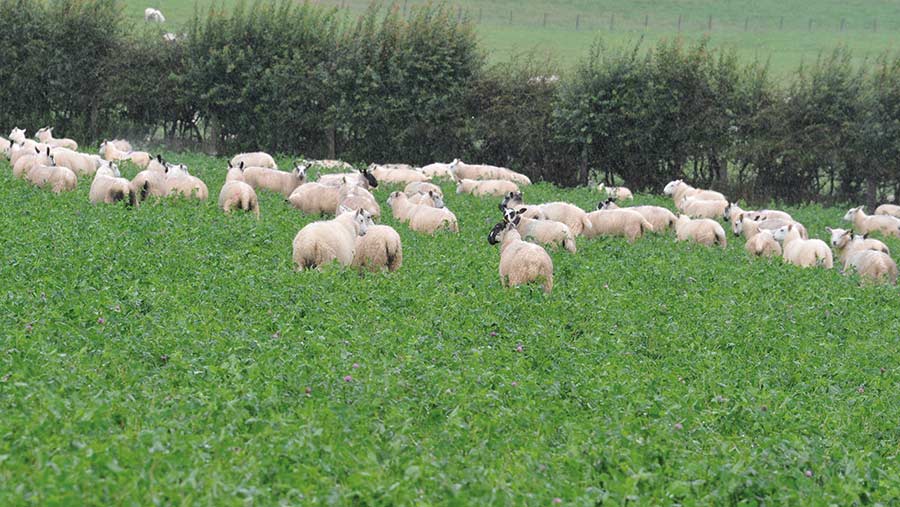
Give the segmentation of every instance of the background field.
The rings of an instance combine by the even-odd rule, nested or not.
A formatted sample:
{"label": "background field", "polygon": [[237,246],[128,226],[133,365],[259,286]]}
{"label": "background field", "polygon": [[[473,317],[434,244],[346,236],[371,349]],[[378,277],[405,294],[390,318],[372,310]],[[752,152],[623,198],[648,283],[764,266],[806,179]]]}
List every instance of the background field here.
{"label": "background field", "polygon": [[[493,61],[501,61],[514,54],[533,51],[567,67],[583,55],[598,36],[613,44],[629,44],[644,38],[648,46],[659,40],[681,36],[687,40],[695,40],[708,35],[713,46],[733,48],[744,58],[770,60],[775,72],[786,77],[803,62],[814,61],[821,51],[830,51],[840,44],[851,48],[859,61],[887,50],[897,50],[900,33],[900,14],[894,2],[877,0],[844,1],[828,0],[814,2],[801,0],[748,2],[732,0],[718,1],[677,1],[673,0],[625,2],[611,0],[495,1],[462,0],[448,3],[478,23],[479,33]],[[160,7],[175,28],[193,14],[194,2],[178,0],[152,0],[148,2],[125,0],[124,5],[130,16],[140,20],[145,6]],[[345,7],[351,14],[362,12],[370,3],[363,0],[320,0],[319,5]],[[418,1],[400,2],[396,5],[409,9],[423,2]],[[227,0],[219,5],[232,6],[235,1]],[[202,1],[198,4],[203,10],[210,3]]]}
{"label": "background field", "polygon": [[[311,219],[289,208],[280,197],[262,193],[262,219],[223,215],[214,204],[225,175],[223,159],[171,155],[209,183],[210,202],[166,201],[133,208],[88,205],[88,181],[80,181],[78,191],[56,196],[12,178],[8,164],[0,161],[0,250],[0,328],[0,505],[207,504],[211,505],[484,504],[548,505],[557,497],[567,505],[689,503],[843,504],[887,502],[900,498],[900,467],[897,462],[900,307],[896,287],[864,287],[834,271],[797,269],[778,262],[748,261],[741,240],[732,239],[726,251],[676,243],[670,234],[628,244],[619,239],[579,240],[577,254],[553,253],[557,286],[549,298],[536,289],[503,290],[497,276],[498,251],[485,238],[498,216],[496,201],[456,196],[446,184],[447,204],[460,217],[461,234],[424,237],[394,223],[404,241],[404,268],[392,275],[335,270],[298,274],[291,268],[291,239]],[[589,209],[599,198],[587,188],[562,190],[543,184],[526,189],[527,201],[567,200]],[[839,223],[843,209],[789,208],[818,237]],[[669,205],[666,199],[640,195],[636,202]],[[390,189],[380,187],[376,194],[382,203]]]}

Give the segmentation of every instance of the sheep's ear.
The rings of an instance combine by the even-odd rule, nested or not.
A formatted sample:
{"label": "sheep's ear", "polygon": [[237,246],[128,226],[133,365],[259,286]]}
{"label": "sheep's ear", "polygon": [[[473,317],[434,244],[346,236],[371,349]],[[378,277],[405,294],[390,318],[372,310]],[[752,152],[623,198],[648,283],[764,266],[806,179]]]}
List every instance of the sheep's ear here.
{"label": "sheep's ear", "polygon": [[828,227],[825,228],[827,232],[831,233],[833,232],[832,228]]}
{"label": "sheep's ear", "polygon": [[[36,146],[35,148],[35,152],[39,154],[40,154],[40,150],[39,147]],[[24,146],[24,143],[23,144]]]}
{"label": "sheep's ear", "polygon": [[46,152],[47,156],[49,156],[51,151],[50,147],[49,146],[46,148]]}
{"label": "sheep's ear", "polygon": [[520,215],[525,213],[527,212],[527,208],[519,208],[516,213]]}
{"label": "sheep's ear", "polygon": [[868,239],[868,237],[870,233],[869,234],[868,232],[863,235],[863,239]]}
{"label": "sheep's ear", "polygon": [[158,162],[161,164],[163,164],[164,163],[162,158],[161,154],[158,154],[156,157]]}
{"label": "sheep's ear", "polygon": [[239,165],[240,170],[243,171],[245,167],[245,165],[244,161],[241,161]]}

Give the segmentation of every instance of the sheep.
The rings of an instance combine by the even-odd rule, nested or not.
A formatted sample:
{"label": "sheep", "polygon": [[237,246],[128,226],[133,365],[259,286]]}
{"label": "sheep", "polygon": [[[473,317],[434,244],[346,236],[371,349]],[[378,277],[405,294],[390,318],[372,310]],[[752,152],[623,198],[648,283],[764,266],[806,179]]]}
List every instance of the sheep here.
{"label": "sheep", "polygon": [[346,185],[340,188],[339,199],[339,203],[335,212],[337,213],[342,206],[348,209],[364,209],[370,213],[374,219],[379,219],[381,215],[381,209],[375,197],[367,190],[361,187],[353,185]]}
{"label": "sheep", "polygon": [[426,194],[430,191],[437,195],[443,197],[442,189],[438,186],[429,182],[411,182],[404,187],[404,192],[410,197],[416,194]]}
{"label": "sheep", "polygon": [[677,205],[682,201],[684,197],[694,197],[701,200],[720,200],[727,201],[724,195],[716,191],[697,189],[691,186],[679,179],[669,182],[664,188],[664,194],[673,196],[673,202]]}
{"label": "sheep", "polygon": [[583,234],[585,238],[592,238],[598,236],[623,236],[631,243],[640,238],[647,232],[653,232],[653,226],[639,213],[626,209],[615,209],[611,210],[598,210],[587,214],[592,226],[588,229],[584,229]]}
{"label": "sheep", "polygon": [[26,130],[15,127],[11,131],[8,137],[11,142],[21,144],[26,142]]}
{"label": "sheep", "polygon": [[760,230],[745,242],[745,249],[750,255],[770,258],[777,257],[782,255],[782,249],[780,245],[775,239],[771,231],[767,230]]}
{"label": "sheep", "polygon": [[522,185],[531,185],[531,180],[526,176],[506,168],[488,165],[477,165],[467,164],[456,158],[450,165],[449,169],[456,181],[465,179],[478,180],[504,180],[513,182]]}
{"label": "sheep", "polygon": [[127,159],[139,167],[143,169],[148,168],[150,164],[152,159],[151,155],[147,152],[141,151],[135,151],[128,154]]}
{"label": "sheep", "polygon": [[498,206],[501,212],[504,212],[506,208],[522,209],[523,207],[527,211],[521,215],[525,218],[529,218],[542,220],[546,220],[547,217],[538,205],[525,205],[522,192],[511,192],[506,193]]}
{"label": "sheep", "polygon": [[[273,169],[278,169],[277,164],[272,156],[264,152],[252,152],[248,153],[242,153],[235,155],[230,161],[231,166],[236,166],[243,162],[247,168],[254,167]],[[303,165],[301,162],[296,165]]]}
{"label": "sheep", "polygon": [[478,197],[487,196],[501,197],[510,192],[519,192],[519,188],[517,184],[513,182],[505,180],[482,180],[462,179],[458,181],[456,192],[458,194],[471,194]]}
{"label": "sheep", "polygon": [[316,167],[316,168],[348,170],[352,171],[354,169],[352,165],[346,162],[339,160],[326,159],[322,160],[304,160],[300,162],[310,168]]}
{"label": "sheep", "polygon": [[894,217],[886,215],[866,215],[862,206],[850,209],[845,215],[843,219],[852,223],[855,230],[864,235],[876,231],[886,236],[900,237],[900,220]]}
{"label": "sheep", "polygon": [[327,264],[336,261],[343,266],[351,265],[355,253],[356,237],[365,235],[369,226],[373,225],[371,217],[365,210],[351,211],[347,210],[338,215],[335,219],[310,223],[301,229],[295,237],[292,244],[293,250],[293,262],[297,270],[301,271],[308,269],[321,268]]}
{"label": "sheep", "polygon": [[325,174],[318,174],[317,182],[323,185],[336,186],[340,186],[346,184],[353,184],[368,189],[378,187],[378,181],[368,168],[363,168],[360,172]]}
{"label": "sheep", "polygon": [[453,174],[450,168],[451,164],[447,163],[432,163],[419,169],[420,172],[430,179],[453,179]]}
{"label": "sheep", "polygon": [[428,193],[418,193],[409,197],[408,199],[411,204],[416,205],[423,205],[438,208],[444,208],[445,206],[442,196],[439,195],[430,190]]}
{"label": "sheep", "polygon": [[721,225],[711,219],[692,219],[686,215],[678,215],[675,226],[676,237],[677,241],[693,241],[706,246],[712,246],[718,243],[724,250],[727,246],[727,239],[724,230]]}
{"label": "sheep", "polygon": [[77,151],[78,147],[78,143],[71,139],[63,138],[57,139],[52,137],[52,132],[53,128],[49,127],[44,127],[36,132],[36,137],[40,142],[51,146],[52,147],[61,147],[70,149],[73,151]]}
{"label": "sheep", "polygon": [[884,204],[877,207],[874,213],[876,215],[886,215],[895,217],[900,218],[900,206],[891,204]]}
{"label": "sheep", "polygon": [[843,273],[847,273],[851,268],[855,271],[863,278],[875,282],[883,280],[893,285],[897,284],[898,270],[897,265],[893,259],[885,253],[872,250],[859,250],[849,255],[844,265]]}
{"label": "sheep", "polygon": [[146,170],[158,173],[163,175],[167,173],[167,165],[165,161],[159,153],[154,159],[153,157],[145,168]]}
{"label": "sheep", "polygon": [[758,220],[763,217],[771,219],[780,219],[792,222],[795,220],[786,212],[775,210],[744,211],[737,203],[729,203],[723,213],[723,221],[733,221],[736,216],[742,213],[750,217],[751,220]]}
{"label": "sheep", "polygon": [[135,188],[129,180],[122,178],[117,167],[113,164],[97,169],[91,185],[89,193],[89,200],[91,204],[96,204],[101,203],[112,204],[121,201],[125,201],[128,206],[135,206],[138,202]]}
{"label": "sheep", "polygon": [[164,172],[160,172],[153,170],[145,169],[135,175],[131,182],[133,188],[139,190],[138,201],[145,201],[149,196],[163,197],[167,195],[166,176]]}
{"label": "sheep", "polygon": [[831,250],[824,242],[818,239],[805,240],[801,238],[799,230],[792,223],[778,228],[773,233],[775,239],[782,243],[783,257],[786,262],[802,267],[809,267],[821,265],[828,269],[833,268],[833,258]]}
{"label": "sheep", "polygon": [[[116,139],[112,140],[104,141],[118,150],[124,152],[128,153],[133,152],[133,148],[130,142],[126,140],[122,139]],[[102,144],[99,153],[102,156],[105,150],[105,146]]]}
{"label": "sheep", "polygon": [[52,153],[58,165],[69,168],[79,176],[92,176],[97,170],[99,166],[97,162],[90,156],[65,148],[54,148]]}
{"label": "sheep", "polygon": [[545,245],[549,245],[555,249],[561,246],[571,253],[576,253],[577,249],[574,235],[566,224],[551,220],[539,220],[527,218],[522,215],[527,211],[523,208],[516,210],[507,208],[504,212],[504,219],[508,222],[514,222],[519,233],[525,240],[530,240]]}
{"label": "sheep", "polygon": [[13,171],[13,176],[19,178],[27,178],[27,173],[37,164],[53,165],[51,158],[51,148],[48,146],[42,149],[41,147],[35,146],[32,151],[22,148],[16,151],[15,156],[12,160]]}
{"label": "sheep", "polygon": [[248,212],[252,211],[257,219],[259,219],[260,211],[258,199],[255,191],[251,186],[244,182],[239,180],[226,181],[219,193],[218,203],[219,207],[226,213],[230,213],[232,209],[236,208]]}
{"label": "sheep", "polygon": [[8,160],[10,156],[10,151],[12,146],[12,142],[6,138],[0,137],[0,151]]}
{"label": "sheep", "polygon": [[842,264],[846,263],[847,257],[854,252],[862,250],[872,250],[881,252],[890,255],[890,250],[884,243],[878,240],[868,238],[862,235],[855,235],[853,230],[847,230],[839,228],[833,229],[827,226],[826,229],[831,235],[830,242],[837,252],[839,261]]}
{"label": "sheep", "polygon": [[653,228],[653,232],[662,233],[673,227],[677,219],[675,215],[669,210],[665,208],[657,206],[633,206],[625,208],[620,208],[611,197],[598,205],[598,209],[602,210],[611,209],[625,209],[634,211],[640,214],[650,223]]}
{"label": "sheep", "polygon": [[391,193],[387,201],[389,207],[391,207],[394,218],[403,222],[408,222],[411,230],[422,233],[433,234],[440,229],[446,229],[455,233],[459,232],[457,217],[449,210],[445,208],[436,208],[422,204],[414,205],[409,202],[409,198],[402,192],[396,191]]}
{"label": "sheep", "polygon": [[393,168],[389,165],[383,165],[371,164],[367,170],[380,182],[391,184],[408,184],[414,182],[423,182],[428,181],[428,177],[421,173],[412,169],[402,168]]}
{"label": "sheep", "polygon": [[602,182],[597,187],[597,191],[601,193],[606,192],[607,196],[616,200],[633,200],[634,198],[632,192],[628,188],[620,186],[616,187],[606,187]]}
{"label": "sheep", "polygon": [[343,187],[338,187],[321,184],[317,182],[310,182],[299,186],[292,192],[288,198],[293,207],[300,210],[304,213],[313,215],[334,213],[339,206],[341,199],[341,191]]}
{"label": "sheep", "polygon": [[722,200],[702,200],[689,197],[684,197],[679,208],[681,212],[693,218],[705,218],[714,219],[723,215],[725,209],[728,205],[728,201]]}
{"label": "sheep", "polygon": [[166,20],[164,16],[160,10],[147,7],[144,12],[144,18],[145,22],[149,22],[164,23]]}
{"label": "sheep", "polygon": [[75,190],[77,183],[77,178],[71,170],[65,167],[57,166],[53,157],[49,153],[49,146],[48,149],[48,154],[42,157],[36,157],[34,165],[25,173],[25,178],[33,184],[41,188],[50,187],[51,191],[58,194],[64,191],[68,191]]}
{"label": "sheep", "polygon": [[228,162],[228,164],[225,181],[227,182],[234,181],[239,181],[244,182],[244,176],[243,172],[245,167],[244,163],[242,162],[235,166]]}
{"label": "sheep", "polygon": [[182,164],[175,165],[167,163],[165,182],[166,196],[170,196],[177,195],[189,198],[196,198],[200,200],[206,200],[208,197],[208,189],[204,182],[198,178],[189,174],[186,165]]}
{"label": "sheep", "polygon": [[383,225],[373,225],[367,228],[366,235],[355,237],[355,251],[351,265],[375,271],[385,268],[390,272],[398,271],[402,264],[402,241],[396,230],[389,226]]}
{"label": "sheep", "polygon": [[[245,161],[245,168],[243,172],[244,177],[244,181],[256,190],[265,189],[281,194],[288,199],[297,188],[306,183],[306,173],[307,167],[301,164],[296,166],[291,172],[287,172],[274,169],[256,166],[247,166]],[[236,162],[232,158],[232,166],[240,164],[241,161]]]}
{"label": "sheep", "polygon": [[488,242],[492,245],[500,244],[500,251],[499,274],[502,287],[517,286],[533,282],[541,283],[546,294],[550,294],[553,286],[553,265],[552,260],[546,251],[541,247],[535,244],[523,241],[516,227],[515,220],[521,219],[517,216],[512,223],[504,221],[495,225],[488,236]]}
{"label": "sheep", "polygon": [[108,141],[105,140],[101,143],[99,152],[101,153],[104,160],[109,161],[117,161],[128,160],[130,157],[130,153],[119,149],[114,145]]}
{"label": "sheep", "polygon": [[771,232],[785,225],[794,225],[800,233],[802,239],[808,239],[808,234],[806,228],[801,223],[791,220],[787,220],[779,218],[770,218],[762,217],[754,219],[756,212],[738,214],[732,222],[732,231],[735,236],[739,236],[743,234],[746,237],[750,237],[744,233],[745,224],[753,224],[754,230],[767,230]]}

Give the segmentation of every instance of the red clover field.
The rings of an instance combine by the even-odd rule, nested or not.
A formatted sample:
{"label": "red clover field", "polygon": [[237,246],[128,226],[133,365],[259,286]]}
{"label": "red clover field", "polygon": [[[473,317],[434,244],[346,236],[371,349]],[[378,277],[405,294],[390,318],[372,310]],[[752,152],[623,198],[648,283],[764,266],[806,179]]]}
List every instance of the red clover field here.
{"label": "red clover field", "polygon": [[[8,163],[0,160],[0,327],[0,505],[643,505],[874,505],[900,502],[900,296],[896,287],[865,284],[836,270],[800,269],[777,260],[751,260],[729,229],[727,250],[675,242],[672,232],[628,243],[620,238],[578,239],[578,253],[551,252],[556,280],[550,296],[535,285],[505,290],[498,277],[499,249],[486,241],[491,227],[501,219],[497,199],[455,195],[453,183],[443,183],[446,204],[459,218],[460,234],[419,235],[391,218],[387,184],[375,190],[384,217],[403,237],[403,266],[397,273],[368,273],[336,268],[298,273],[291,264],[291,241],[300,228],[319,217],[304,216],[275,194],[260,191],[261,219],[242,213],[226,216],[215,204],[227,170],[225,159],[172,153],[166,158],[185,164],[210,187],[209,201],[163,199],[132,207],[88,203],[89,178],[80,180],[76,191],[55,195],[13,177]],[[592,188],[562,189],[543,183],[524,188],[526,202],[569,201],[591,211],[601,198]],[[826,226],[842,227],[847,206],[787,208],[814,236],[827,240]],[[669,198],[639,193],[634,203],[673,207]],[[134,177],[136,167],[123,165],[123,176]],[[883,240],[900,253],[900,239]]]}

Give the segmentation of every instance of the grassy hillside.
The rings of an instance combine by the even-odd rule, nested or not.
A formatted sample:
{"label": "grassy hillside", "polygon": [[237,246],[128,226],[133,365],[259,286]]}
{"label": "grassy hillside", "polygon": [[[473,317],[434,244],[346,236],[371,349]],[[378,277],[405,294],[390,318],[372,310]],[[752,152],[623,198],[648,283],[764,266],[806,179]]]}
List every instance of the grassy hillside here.
{"label": "grassy hillside", "polygon": [[[695,40],[708,34],[713,45],[734,48],[745,58],[770,60],[776,72],[786,76],[802,62],[814,60],[822,50],[829,51],[838,45],[848,45],[860,59],[874,56],[885,50],[897,50],[900,31],[900,11],[893,2],[874,0],[847,2],[832,0],[817,2],[792,0],[781,2],[770,0],[749,3],[730,0],[721,2],[697,1],[625,2],[608,0],[504,1],[463,0],[449,3],[476,22],[485,45],[495,62],[527,50],[546,55],[566,66],[577,60],[599,35],[612,43],[631,43],[643,37],[650,45],[663,38],[682,37]],[[160,7],[175,27],[193,14],[194,3],[180,0],[152,0],[148,2],[125,0],[124,5],[129,16],[140,19],[146,6]],[[326,6],[346,6],[351,14],[361,12],[370,3],[362,0],[320,0],[319,4]],[[423,2],[400,2],[397,8],[410,8]],[[204,10],[208,2],[201,1],[198,5]],[[233,0],[226,0],[222,5],[234,5]]]}
{"label": "grassy hillside", "polygon": [[[214,202],[225,175],[223,159],[171,155],[208,182],[210,202],[164,200],[135,209],[87,204],[89,181],[80,181],[78,191],[56,196],[12,178],[7,164],[0,161],[1,251],[0,362],[0,505],[246,504],[449,504],[584,505],[597,503],[684,504],[764,503],[817,505],[889,502],[900,496],[896,394],[900,380],[900,300],[894,287],[864,286],[833,271],[747,260],[741,240],[730,237],[726,251],[675,243],[670,233],[630,244],[618,239],[578,240],[578,253],[553,252],[557,285],[550,297],[533,288],[503,290],[497,276],[498,250],[485,240],[498,215],[496,201],[457,195],[445,184],[446,202],[460,219],[461,234],[417,235],[385,216],[404,238],[404,265],[397,274],[359,274],[353,271],[293,272],[291,264],[291,238],[311,219],[289,208],[280,196],[262,193],[262,219],[221,213]],[[543,184],[526,189],[527,201],[567,200],[591,209],[599,197],[589,189],[562,190]],[[789,209],[816,237],[840,222],[844,210],[812,207]],[[669,205],[669,200],[640,194],[635,202]],[[383,203],[390,189],[380,187],[376,194]],[[887,240],[894,252],[900,251],[900,240]]]}

